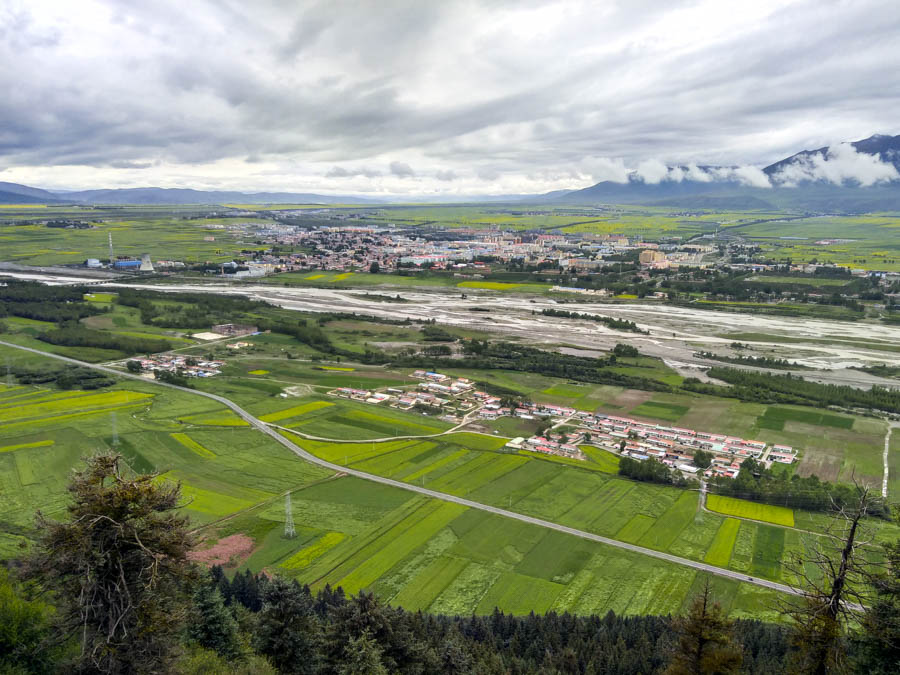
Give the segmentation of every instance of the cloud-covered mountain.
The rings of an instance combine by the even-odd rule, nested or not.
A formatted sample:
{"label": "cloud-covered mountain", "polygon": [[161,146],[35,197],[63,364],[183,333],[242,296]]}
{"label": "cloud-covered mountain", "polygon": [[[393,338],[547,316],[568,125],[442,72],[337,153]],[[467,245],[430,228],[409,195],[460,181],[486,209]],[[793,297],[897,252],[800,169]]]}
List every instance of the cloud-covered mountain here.
{"label": "cloud-covered mountain", "polygon": [[900,136],[879,135],[859,141],[824,147],[813,150],[805,150],[766,167],[763,171],[774,185],[795,186],[799,184],[818,181],[840,185],[868,187],[876,184],[900,180]]}
{"label": "cloud-covered mountain", "polygon": [[785,207],[824,210],[900,210],[900,136],[875,135],[864,140],[802,151],[761,169],[750,166],[668,166],[655,160],[644,161],[617,181],[604,181],[584,189],[570,192],[556,199],[568,203],[635,203],[679,206],[689,208],[715,208],[730,209]]}

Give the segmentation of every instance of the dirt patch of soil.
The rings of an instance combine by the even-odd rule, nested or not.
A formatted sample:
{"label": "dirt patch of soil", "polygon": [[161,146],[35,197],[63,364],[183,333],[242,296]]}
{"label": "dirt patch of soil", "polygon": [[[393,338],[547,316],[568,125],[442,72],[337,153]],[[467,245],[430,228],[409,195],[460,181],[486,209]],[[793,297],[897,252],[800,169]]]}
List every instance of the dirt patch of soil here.
{"label": "dirt patch of soil", "polygon": [[636,390],[625,390],[611,401],[612,404],[624,409],[631,409],[652,398],[653,393],[651,392]]}
{"label": "dirt patch of soil", "polygon": [[832,481],[836,481],[840,473],[842,461],[840,457],[830,456],[823,453],[818,453],[807,451],[801,461],[796,470],[797,475],[803,477],[807,477],[811,475],[817,475],[821,480]]}
{"label": "dirt patch of soil", "polygon": [[254,542],[249,536],[242,534],[235,534],[220,539],[213,545],[207,549],[191,551],[188,555],[190,559],[208,566],[217,565],[229,566],[238,564],[252,552],[254,547]]}
{"label": "dirt patch of soil", "polygon": [[493,430],[484,425],[476,423],[471,423],[466,425],[463,429],[464,431],[479,432],[477,433],[491,434]]}

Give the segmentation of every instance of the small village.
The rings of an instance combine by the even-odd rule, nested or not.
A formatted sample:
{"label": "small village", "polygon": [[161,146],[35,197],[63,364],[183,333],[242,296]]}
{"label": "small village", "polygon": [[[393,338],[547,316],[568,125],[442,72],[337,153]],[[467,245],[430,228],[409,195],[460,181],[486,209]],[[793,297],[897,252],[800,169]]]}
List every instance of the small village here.
{"label": "small village", "polygon": [[402,410],[416,409],[428,414],[440,413],[443,420],[460,424],[477,419],[488,421],[508,416],[525,420],[546,419],[553,425],[541,435],[514,438],[505,446],[512,451],[523,450],[585,460],[578,444],[588,444],[641,461],[653,458],[688,475],[700,475],[701,471],[693,462],[695,452],[699,450],[713,454],[710,467],[702,471],[704,477],[737,477],[742,462],[747,459],[755,459],[768,465],[772,463],[791,464],[796,460],[796,450],[789,446],[694,430],[687,428],[666,426],[624,417],[593,413],[555,404],[524,402],[515,407],[501,405],[501,398],[475,389],[475,384],[465,378],[454,378],[441,373],[418,370],[409,375],[421,381],[413,391],[390,387],[385,393],[349,388],[336,388],[328,394],[370,404],[386,404]]}
{"label": "small village", "polygon": [[140,365],[143,372],[152,373],[160,371],[187,377],[196,377],[205,378],[219,375],[226,362],[219,360],[211,360],[183,355],[162,353],[135,359]]}

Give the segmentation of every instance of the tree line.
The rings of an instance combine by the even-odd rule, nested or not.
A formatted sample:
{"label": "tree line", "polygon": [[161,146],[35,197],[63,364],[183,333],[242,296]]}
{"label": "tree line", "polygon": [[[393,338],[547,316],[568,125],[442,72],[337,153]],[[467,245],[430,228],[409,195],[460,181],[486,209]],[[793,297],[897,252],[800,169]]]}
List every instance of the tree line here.
{"label": "tree line", "polygon": [[70,321],[76,321],[86,317],[102,314],[107,311],[94,303],[84,302],[85,287],[77,286],[49,286],[33,282],[8,280],[0,288],[0,316],[16,316],[29,319],[56,323]]}
{"label": "tree line", "polygon": [[730,397],[752,402],[769,403],[790,403],[817,407],[832,406],[872,409],[890,412],[900,412],[900,390],[874,386],[868,390],[859,389],[846,385],[823,384],[806,380],[789,373],[781,375],[754,372],[718,366],[708,369],[707,374],[712,378],[724,381],[733,386],[729,387],[702,383],[695,378],[687,378],[681,386],[690,391],[722,397]]}
{"label": "tree line", "polygon": [[[776,472],[751,457],[741,462],[741,470],[736,478],[716,477],[710,479],[709,488],[711,492],[770,504],[815,511],[828,512],[835,508],[842,509],[851,506],[856,498],[856,490],[852,485],[823,481],[814,475],[803,477],[796,474],[788,475],[782,472]],[[869,514],[889,519],[891,515],[888,505],[880,500],[873,500]]]}
{"label": "tree line", "polygon": [[486,370],[498,369],[533,373],[583,382],[614,385],[651,391],[671,391],[671,387],[655,380],[616,372],[608,368],[616,363],[615,353],[604,359],[566,354],[505,342],[490,342],[486,340],[470,340],[463,344],[464,353],[461,358],[434,358],[420,355],[400,356],[392,361],[392,365],[429,368],[435,370],[443,368],[460,368]]}
{"label": "tree line", "polygon": [[111,386],[117,382],[114,378],[93,369],[79,366],[36,366],[8,365],[7,372],[15,377],[17,381],[23,384],[54,384],[62,389],[76,389],[91,390]]}
{"label": "tree line", "polygon": [[697,486],[696,481],[689,481],[678,471],[671,469],[666,465],[652,457],[645,460],[639,460],[626,456],[621,456],[619,464],[618,474],[634,480],[675,486],[684,488],[692,485]]}
{"label": "tree line", "polygon": [[649,331],[641,329],[632,321],[605,316],[550,308],[544,308],[541,313],[548,316],[587,320],[599,322],[604,324],[608,327],[617,330],[645,334],[649,334]]}
{"label": "tree line", "polygon": [[50,344],[74,347],[89,347],[116,350],[129,354],[147,354],[167,351],[172,348],[171,344],[164,339],[144,338],[129,336],[86,328],[76,324],[64,326],[38,334],[37,339]]}
{"label": "tree line", "polygon": [[695,357],[712,360],[764,368],[786,370],[809,369],[811,367],[791,362],[786,359],[759,356],[737,355],[733,356],[718,354],[706,351],[699,351],[694,354]]}
{"label": "tree line", "polygon": [[142,323],[155,326],[192,329],[203,328],[219,323],[254,323],[252,313],[271,306],[264,302],[251,300],[243,296],[223,294],[182,292],[178,293],[169,293],[139,289],[121,288],[115,301],[120,305],[134,307],[140,311]]}

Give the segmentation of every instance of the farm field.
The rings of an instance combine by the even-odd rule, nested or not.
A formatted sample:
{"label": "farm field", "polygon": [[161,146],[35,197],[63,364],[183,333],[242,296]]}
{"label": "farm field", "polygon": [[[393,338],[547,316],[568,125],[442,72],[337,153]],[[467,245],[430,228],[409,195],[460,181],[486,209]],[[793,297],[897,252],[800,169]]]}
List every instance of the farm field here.
{"label": "farm field", "polygon": [[[539,574],[537,570],[565,544],[540,528],[513,528],[503,519],[416,497],[401,491],[350,479],[332,480],[247,428],[193,423],[229,418],[215,403],[175,392],[148,390],[134,414],[118,413],[115,422],[116,447],[108,409],[94,406],[83,420],[62,419],[85,394],[18,386],[0,392],[0,401],[35,401],[30,419],[41,424],[29,433],[0,433],[4,530],[0,550],[11,554],[28,529],[36,502],[48,515],[61,514],[65,503],[64,482],[69,469],[76,467],[85,449],[119,448],[135,471],[162,470],[165,478],[181,480],[187,503],[185,511],[210,539],[235,530],[251,536],[257,544],[251,557],[240,564],[277,569],[313,584],[338,583],[349,589],[370,588],[388,600],[410,606],[431,606],[464,611],[491,611],[493,603],[518,614],[544,607],[586,612],[612,607],[628,613],[674,611],[682,602],[696,575],[680,568],[636,556],[618,571],[618,585],[626,584],[623,594],[596,596],[594,585],[610,582],[608,562],[621,559],[621,553],[573,539],[572,552]],[[500,440],[471,434],[454,434],[446,447],[425,447],[426,441],[395,442],[396,453],[370,455],[371,443],[341,444],[359,449],[356,465],[381,464],[416,481],[416,472],[428,467],[426,482],[465,495],[482,479],[482,493],[522,490],[556,465],[500,454],[501,464],[466,465],[462,453],[482,453],[492,459]],[[281,539],[283,491],[292,489],[299,535],[296,540]],[[742,595],[747,594],[736,582],[730,595],[736,616],[744,612]],[[38,410],[39,398],[54,405]],[[658,595],[662,588],[669,589],[664,603]],[[138,390],[151,387],[134,382]],[[216,525],[224,517],[239,516]],[[421,573],[430,581],[423,587]],[[117,388],[102,394],[127,391]]]}
{"label": "farm field", "polygon": [[[752,569],[753,556],[770,562],[757,564],[756,576],[787,582],[781,564],[802,547],[803,540],[816,536],[790,529],[785,543],[756,537],[767,521],[794,528],[794,512],[788,509],[709,495],[708,512],[699,509],[697,492],[626,480],[615,475],[614,455],[594,449],[589,462],[568,462],[527,452],[512,454],[498,451],[503,439],[457,433],[420,441],[413,439],[376,443],[328,443],[298,440],[306,449],[329,461],[471,499],[635,544],[740,571]],[[797,511],[803,528],[820,533],[828,524],[827,516]],[[896,525],[877,520],[871,523],[883,539],[898,535]]]}
{"label": "farm field", "polygon": [[[34,504],[42,504],[47,513],[62,513],[64,477],[87,450],[118,448],[135,470],[160,470],[167,479],[182,481],[187,512],[210,542],[237,530],[255,540],[252,554],[232,565],[283,572],[314,585],[340,584],[349,592],[368,588],[395,604],[444,612],[490,612],[495,604],[513,613],[547,610],[589,612],[611,609],[628,613],[677,611],[699,579],[691,570],[480,513],[346,478],[337,479],[300,461],[216,403],[135,381],[95,392],[65,392],[20,386],[0,395],[0,481],[0,553],[11,550],[27,533]],[[375,443],[373,439],[396,436],[431,436],[452,426],[430,416],[326,396],[337,386],[372,389],[411,385],[408,372],[355,364],[302,361],[314,352],[280,335],[251,338],[260,349],[232,355],[223,347],[196,346],[194,354],[214,350],[228,355],[225,375],[196,383],[198,388],[228,396],[261,418],[302,434],[357,442],[299,441],[300,445],[335,462],[763,578],[789,582],[782,564],[810,535],[744,519],[757,517],[732,508],[713,513],[700,510],[696,493],[617,478],[618,456],[586,446],[587,462],[500,451],[508,435],[526,435],[529,426],[495,424],[488,434],[460,433]],[[682,394],[650,393],[606,385],[583,385],[528,373],[461,370],[458,374],[512,389],[537,400],[793,445],[803,451],[800,471],[832,466],[835,476],[862,475],[879,480],[884,427],[880,421],[787,406],[770,406]],[[367,341],[420,341],[418,328],[336,320],[327,330],[344,349],[363,350]],[[759,589],[717,579],[735,616],[765,616]],[[130,308],[115,307],[95,328],[156,337]],[[618,371],[681,382],[679,375],[658,361],[622,359]],[[288,541],[281,536],[284,492],[292,491],[299,537]],[[793,513],[798,528],[821,530],[821,519]],[[34,359],[9,350],[10,359]],[[34,339],[22,329],[17,339]]]}
{"label": "farm field", "polygon": [[[62,515],[67,498],[65,484],[70,471],[80,465],[81,458],[95,452],[117,449],[134,471],[161,471],[166,478],[182,481],[186,500],[184,510],[196,524],[208,522],[281,495],[283,491],[323,479],[328,473],[300,461],[275,442],[245,426],[235,426],[236,415],[216,402],[138,382],[130,381],[88,392],[30,385],[0,386],[0,555],[13,552],[23,537],[28,537],[36,507],[51,517]],[[3,348],[0,354],[11,359],[23,353]],[[34,365],[47,363],[43,358],[30,355],[26,359]]]}
{"label": "farm field", "polygon": [[250,405],[248,409],[263,420],[313,436],[350,440],[366,440],[397,436],[416,436],[440,433],[450,428],[452,424],[430,417],[401,411],[382,405],[370,405],[332,396],[326,396],[261,402]]}
{"label": "farm field", "polygon": [[[447,374],[492,384],[517,392],[535,401],[559,404],[598,413],[631,416],[644,421],[742,437],[797,448],[801,461],[783,469],[803,476],[814,474],[825,480],[849,480],[852,475],[880,488],[885,423],[878,419],[827,412],[801,406],[756,404],[684,393],[657,393],[626,389],[616,386],[579,383],[529,373],[464,369],[445,369]],[[223,393],[261,416],[317,399],[355,407],[348,418],[339,408],[329,408],[276,422],[312,436],[361,440],[403,435],[426,435],[446,430],[450,424],[412,412],[403,414],[387,407],[370,406],[331,397],[291,398],[281,403],[272,396],[291,384],[308,386],[310,393],[322,394],[337,386],[375,388],[415,384],[406,371],[353,365],[353,370],[335,370],[302,362],[251,355],[230,362],[225,371],[233,375],[197,384],[203,389]],[[537,427],[534,422],[502,417],[497,421],[473,423],[472,428],[511,437],[531,435]],[[249,376],[248,370],[269,369],[267,376]],[[635,368],[636,374],[645,375],[647,368]],[[401,420],[398,425],[381,417]]]}
{"label": "farm field", "polygon": [[[114,294],[98,294],[85,298],[90,302],[107,310],[104,314],[87,317],[81,322],[85,327],[95,330],[101,330],[114,336],[160,340],[165,340],[171,348],[184,348],[198,343],[186,336],[186,331],[168,330],[145,324],[140,321],[140,311],[136,308],[119,305],[113,302]],[[38,335],[55,327],[54,323],[16,317],[4,317],[4,323],[8,327],[4,334],[4,340],[25,346],[90,362],[100,362],[121,359],[130,355],[120,350],[92,347],[55,345],[37,339]],[[13,363],[17,362],[21,357],[15,354],[10,357]]]}
{"label": "farm field", "polygon": [[[682,427],[790,446],[801,450],[800,462],[793,468],[802,476],[814,474],[825,480],[850,480],[852,475],[880,489],[882,474],[882,455],[886,423],[880,419],[820,411],[809,407],[782,405],[775,406],[688,394],[656,393],[613,386],[578,383],[526,373],[461,369],[447,369],[448,374],[489,382],[518,392],[536,401],[569,406],[581,410],[620,416],[628,416],[648,422]],[[501,424],[491,423],[490,427],[512,436],[528,430],[514,420]],[[645,368],[635,369],[635,374],[643,374]]]}
{"label": "farm field", "polygon": [[[865,215],[816,217],[790,220],[790,235],[799,239],[783,239],[784,223],[773,222],[739,226],[740,235],[750,239],[777,260],[809,261],[813,259],[850,267],[865,267],[897,271],[900,267],[900,229],[895,215],[885,214],[869,214]],[[820,244],[816,242],[837,239],[843,241],[827,244]]]}
{"label": "farm field", "polygon": [[[207,207],[177,206],[155,207],[151,206],[108,208],[100,207],[62,207],[53,209],[52,217],[89,221],[94,227],[87,229],[49,228],[38,222],[48,217],[46,209],[24,206],[3,209],[2,218],[35,223],[24,225],[0,224],[0,241],[3,245],[4,260],[31,265],[61,265],[81,264],[88,258],[108,259],[108,234],[112,234],[116,255],[140,256],[149,252],[153,259],[171,259],[173,251],[179,251],[179,259],[187,263],[209,260],[230,260],[243,249],[254,246],[240,241],[239,235],[225,230],[224,226],[234,223],[230,219],[200,217],[211,210]],[[204,239],[211,234],[215,235],[213,242]],[[222,227],[211,232],[208,227]]]}
{"label": "farm field", "polygon": [[[369,589],[393,605],[447,614],[490,613],[494,607],[517,615],[551,610],[602,614],[609,610],[627,614],[666,613],[680,611],[699,578],[695,571],[485,513],[408,494],[399,490],[346,477],[292,492],[297,539],[283,539],[283,511],[278,504],[209,529],[217,538],[238,532],[252,532],[255,540],[264,542],[242,566],[287,574],[318,589],[327,583],[351,591]],[[748,616],[775,618],[775,612],[762,609],[763,603],[774,601],[775,595],[733,580],[714,580],[725,608],[735,617]]]}
{"label": "farm field", "polygon": [[720,495],[710,494],[707,498],[707,505],[710,510],[719,513],[790,527],[794,527],[794,517],[793,510],[788,508],[748,501]]}

